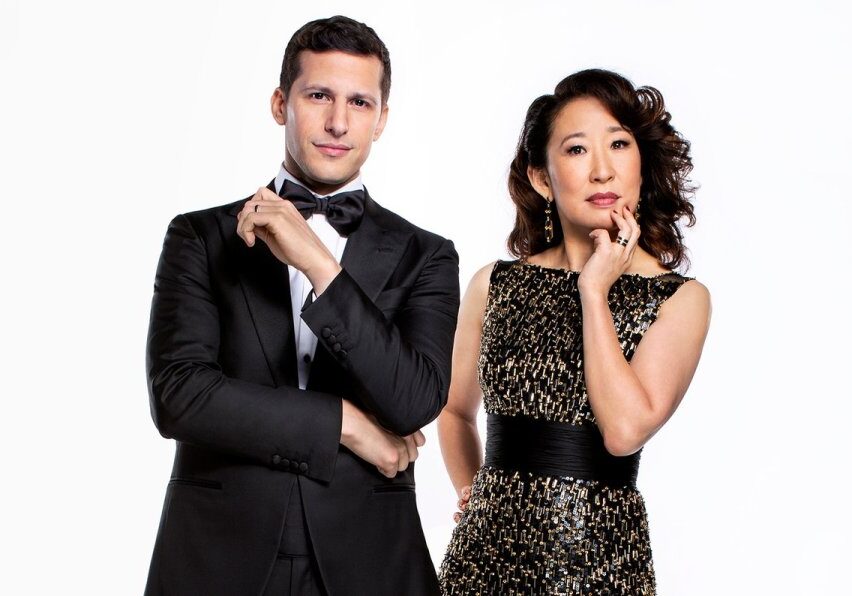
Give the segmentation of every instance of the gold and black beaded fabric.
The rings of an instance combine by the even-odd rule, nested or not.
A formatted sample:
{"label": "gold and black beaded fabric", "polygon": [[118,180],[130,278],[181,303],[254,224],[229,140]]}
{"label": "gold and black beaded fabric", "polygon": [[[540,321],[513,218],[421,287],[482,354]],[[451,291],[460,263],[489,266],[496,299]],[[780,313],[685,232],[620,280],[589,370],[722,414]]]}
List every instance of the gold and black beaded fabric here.
{"label": "gold and black beaded fabric", "polygon": [[[655,594],[655,581],[644,501],[633,483],[612,483],[570,476],[555,476],[485,465],[474,478],[469,505],[455,530],[439,572],[443,594],[547,594],[620,595]],[[583,372],[583,353],[578,273],[515,261],[497,263],[492,272],[480,346],[479,375],[488,417],[531,420],[596,431],[594,415],[587,401]],[[650,277],[628,274],[617,278],[607,298],[623,353],[629,362],[646,330],[655,321],[660,307],[688,278],[673,273]]]}

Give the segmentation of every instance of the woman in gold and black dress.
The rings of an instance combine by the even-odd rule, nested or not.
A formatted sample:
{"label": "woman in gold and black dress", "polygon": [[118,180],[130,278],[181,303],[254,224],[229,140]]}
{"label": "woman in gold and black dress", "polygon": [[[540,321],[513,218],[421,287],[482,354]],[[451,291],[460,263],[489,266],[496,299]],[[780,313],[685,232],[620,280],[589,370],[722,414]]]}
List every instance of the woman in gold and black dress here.
{"label": "woman in gold and black dress", "polygon": [[[461,513],[439,573],[445,594],[653,594],[656,590],[644,501],[635,486],[641,447],[674,413],[694,375],[709,324],[710,302],[706,287],[673,271],[686,263],[679,221],[694,223],[688,175],[692,167],[688,144],[672,126],[660,92],[650,87],[635,89],[629,81],[609,71],[589,70],[573,74],[530,106],[510,173],[509,190],[518,213],[508,246],[519,260],[489,264],[474,276],[462,305],[456,339],[449,402],[439,420],[439,435],[446,466],[460,497]],[[476,413],[482,401],[489,417],[484,461],[476,426]]]}

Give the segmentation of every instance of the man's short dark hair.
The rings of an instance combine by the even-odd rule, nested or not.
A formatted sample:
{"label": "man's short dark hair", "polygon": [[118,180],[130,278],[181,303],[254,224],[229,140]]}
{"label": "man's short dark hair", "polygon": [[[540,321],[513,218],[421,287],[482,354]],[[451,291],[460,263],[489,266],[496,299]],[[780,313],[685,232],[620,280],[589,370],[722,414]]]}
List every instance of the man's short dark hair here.
{"label": "man's short dark hair", "polygon": [[389,95],[391,80],[391,67],[389,53],[385,45],[372,28],[347,17],[338,15],[329,18],[312,21],[306,24],[294,33],[286,48],[282,65],[279,86],[285,95],[288,96],[293,83],[300,73],[300,65],[299,54],[306,49],[315,52],[337,51],[362,56],[374,56],[380,60],[383,69],[381,83],[382,102],[386,103]]}

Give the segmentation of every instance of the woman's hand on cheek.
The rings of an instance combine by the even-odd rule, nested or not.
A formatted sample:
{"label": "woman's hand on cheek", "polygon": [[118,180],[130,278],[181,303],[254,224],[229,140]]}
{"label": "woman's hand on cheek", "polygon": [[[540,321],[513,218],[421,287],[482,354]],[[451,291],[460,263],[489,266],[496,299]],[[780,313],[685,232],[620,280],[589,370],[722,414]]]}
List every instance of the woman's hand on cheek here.
{"label": "woman's hand on cheek", "polygon": [[579,277],[578,284],[581,296],[590,296],[597,295],[606,297],[612,284],[630,267],[640,233],[639,226],[628,207],[624,206],[621,210],[615,210],[610,213],[613,222],[618,229],[616,241],[612,241],[608,230],[602,229],[595,229],[589,235],[594,243],[594,252],[583,268]]}

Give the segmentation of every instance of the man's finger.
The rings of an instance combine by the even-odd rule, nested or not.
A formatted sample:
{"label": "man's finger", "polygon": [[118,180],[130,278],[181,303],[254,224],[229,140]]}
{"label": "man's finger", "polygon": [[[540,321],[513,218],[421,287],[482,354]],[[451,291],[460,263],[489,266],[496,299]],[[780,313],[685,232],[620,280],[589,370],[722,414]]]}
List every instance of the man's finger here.
{"label": "man's finger", "polygon": [[267,208],[267,211],[248,211],[240,221],[239,227],[246,231],[258,227],[268,227],[278,220],[276,210]]}
{"label": "man's finger", "polygon": [[255,228],[261,228],[267,226],[271,220],[270,214],[249,212],[241,219],[238,225],[238,232],[242,230],[242,235],[248,246],[252,247],[255,245],[258,230]]}
{"label": "man's finger", "polygon": [[273,191],[266,187],[262,187],[259,191],[258,196],[261,200],[272,201],[282,201],[284,200]]}
{"label": "man's finger", "polygon": [[405,436],[404,440],[407,450],[409,461],[416,461],[418,454],[418,449],[413,436],[410,435],[406,437]]}
{"label": "man's finger", "polygon": [[288,205],[292,206],[292,203],[280,200],[276,202],[276,201],[261,199],[251,199],[245,203],[240,213],[244,216],[248,213],[263,211],[271,212],[272,211],[285,211]]}
{"label": "man's finger", "polygon": [[249,222],[247,216],[240,218],[237,228],[237,235],[243,239],[247,246],[251,247],[254,246],[255,240],[254,227],[253,223]]}
{"label": "man's finger", "polygon": [[407,469],[410,463],[408,453],[407,447],[404,441],[402,443],[398,448],[400,454],[397,467],[397,471],[401,472]]}

